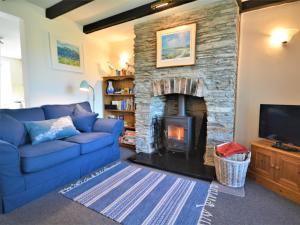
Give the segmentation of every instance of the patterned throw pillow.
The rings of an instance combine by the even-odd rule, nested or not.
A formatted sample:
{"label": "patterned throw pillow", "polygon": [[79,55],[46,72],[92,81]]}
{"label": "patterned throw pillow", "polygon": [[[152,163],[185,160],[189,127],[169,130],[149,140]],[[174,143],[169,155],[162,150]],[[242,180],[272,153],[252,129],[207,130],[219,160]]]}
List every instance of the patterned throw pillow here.
{"label": "patterned throw pillow", "polygon": [[40,143],[58,139],[61,139],[69,137],[76,135],[80,133],[74,126],[74,125],[70,116],[65,116],[67,117],[63,117],[56,119],[47,120],[41,121],[37,121],[25,122],[25,126],[31,138],[32,144],[35,145]]}

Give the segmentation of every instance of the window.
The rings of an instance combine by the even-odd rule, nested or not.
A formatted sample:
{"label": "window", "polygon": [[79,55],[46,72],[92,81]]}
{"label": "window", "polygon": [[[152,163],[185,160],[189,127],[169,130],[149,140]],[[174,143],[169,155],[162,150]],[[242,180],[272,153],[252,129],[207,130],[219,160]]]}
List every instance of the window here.
{"label": "window", "polygon": [[4,60],[2,56],[0,59],[0,107],[3,108],[10,108],[12,105],[14,101],[13,100],[12,91],[11,66],[9,61],[8,60]]}

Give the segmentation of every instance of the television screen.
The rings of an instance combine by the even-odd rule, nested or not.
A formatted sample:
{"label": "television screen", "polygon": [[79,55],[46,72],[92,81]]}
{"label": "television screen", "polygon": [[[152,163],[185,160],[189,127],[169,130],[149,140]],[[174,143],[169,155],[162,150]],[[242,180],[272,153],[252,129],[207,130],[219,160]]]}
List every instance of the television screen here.
{"label": "television screen", "polygon": [[260,107],[260,112],[259,133],[259,137],[283,142],[284,143],[292,144],[300,147],[300,106],[290,105],[272,105],[262,104]]}

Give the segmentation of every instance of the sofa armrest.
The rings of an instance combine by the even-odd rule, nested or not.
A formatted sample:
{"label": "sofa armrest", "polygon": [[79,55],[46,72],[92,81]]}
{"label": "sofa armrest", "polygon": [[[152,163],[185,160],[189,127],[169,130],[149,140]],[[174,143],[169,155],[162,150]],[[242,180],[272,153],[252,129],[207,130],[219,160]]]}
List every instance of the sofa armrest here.
{"label": "sofa armrest", "polygon": [[118,138],[122,132],[124,127],[124,123],[123,120],[109,119],[103,119],[99,118],[101,119],[97,119],[94,125],[93,130],[95,132],[105,132],[110,133],[117,137]]}
{"label": "sofa armrest", "polygon": [[26,190],[25,189],[25,182],[20,169],[20,156],[19,151],[17,147],[9,143],[2,140],[0,140],[0,196],[2,195],[6,195],[22,191]]}

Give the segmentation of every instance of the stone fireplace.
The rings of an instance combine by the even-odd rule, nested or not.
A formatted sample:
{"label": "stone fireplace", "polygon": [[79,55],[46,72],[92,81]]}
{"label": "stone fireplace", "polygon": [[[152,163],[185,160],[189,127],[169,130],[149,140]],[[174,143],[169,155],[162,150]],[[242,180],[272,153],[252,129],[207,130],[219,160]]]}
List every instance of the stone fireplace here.
{"label": "stone fireplace", "polygon": [[[173,15],[139,24],[135,25],[135,67],[136,117],[137,145],[137,152],[151,153],[155,151],[154,140],[153,118],[168,115],[174,115],[172,105],[178,110],[177,100],[167,97],[174,95],[183,95],[188,96],[187,107],[187,114],[191,110],[200,110],[207,114],[206,133],[205,147],[206,151],[206,163],[212,164],[212,153],[215,145],[224,142],[232,141],[234,137],[235,105],[236,95],[238,45],[239,10],[235,0],[223,0],[192,11],[178,13]],[[156,68],[156,31],[191,23],[197,23],[196,54],[196,64],[192,66],[165,68]],[[192,101],[198,101],[202,103],[194,109],[195,105]],[[173,101],[174,104],[170,104],[166,107],[167,103]]]}

